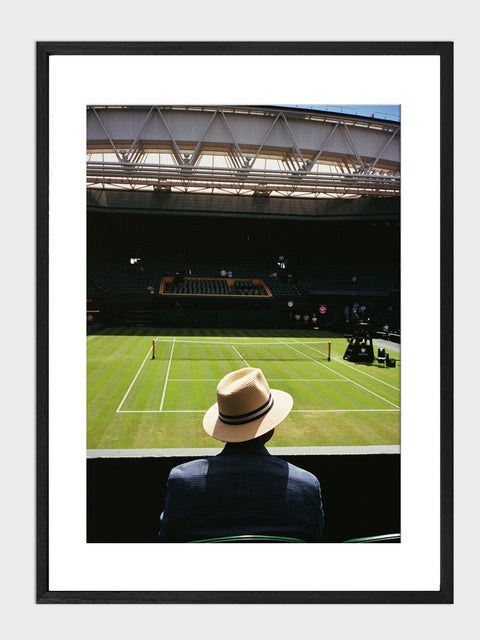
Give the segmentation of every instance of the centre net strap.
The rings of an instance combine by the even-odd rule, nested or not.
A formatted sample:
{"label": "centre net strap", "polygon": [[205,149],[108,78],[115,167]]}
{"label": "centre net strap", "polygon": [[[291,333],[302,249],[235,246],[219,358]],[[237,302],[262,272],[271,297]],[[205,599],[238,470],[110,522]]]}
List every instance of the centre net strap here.
{"label": "centre net strap", "polygon": [[331,342],[327,341],[297,342],[245,342],[193,341],[173,339],[157,338],[153,343],[153,358],[160,360],[226,360],[234,362],[243,361],[247,363],[262,361],[290,361],[320,359],[330,359]]}

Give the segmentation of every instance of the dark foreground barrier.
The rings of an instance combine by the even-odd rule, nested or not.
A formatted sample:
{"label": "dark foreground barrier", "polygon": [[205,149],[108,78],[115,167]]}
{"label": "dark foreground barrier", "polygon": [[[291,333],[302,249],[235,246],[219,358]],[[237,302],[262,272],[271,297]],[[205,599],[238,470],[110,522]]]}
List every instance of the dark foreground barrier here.
{"label": "dark foreground barrier", "polygon": [[[321,483],[325,512],[325,523],[324,542],[340,542],[353,538],[400,532],[400,454],[366,454],[362,455],[332,455],[280,456],[286,460],[317,475]],[[156,542],[159,525],[159,517],[163,507],[167,477],[171,468],[193,458],[168,457],[164,458],[92,458],[87,460],[87,542],[126,543],[147,543]]]}

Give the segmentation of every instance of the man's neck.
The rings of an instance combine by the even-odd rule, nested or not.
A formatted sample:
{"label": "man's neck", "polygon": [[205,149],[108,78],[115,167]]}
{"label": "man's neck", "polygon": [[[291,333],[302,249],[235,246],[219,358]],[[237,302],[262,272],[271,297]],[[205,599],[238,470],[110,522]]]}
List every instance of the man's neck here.
{"label": "man's neck", "polygon": [[254,439],[252,440],[235,443],[226,443],[226,444],[222,452],[227,454],[236,453],[268,453],[266,448],[263,442],[259,439]]}

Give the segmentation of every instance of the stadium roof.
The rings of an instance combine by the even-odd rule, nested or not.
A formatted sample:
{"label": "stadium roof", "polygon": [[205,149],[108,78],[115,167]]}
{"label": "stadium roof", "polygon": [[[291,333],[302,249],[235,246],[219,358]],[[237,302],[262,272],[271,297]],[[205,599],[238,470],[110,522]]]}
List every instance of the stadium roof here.
{"label": "stadium roof", "polygon": [[253,196],[312,198],[398,197],[400,190],[400,122],[382,118],[301,107],[259,106],[89,106],[87,113],[87,188],[118,189]]}

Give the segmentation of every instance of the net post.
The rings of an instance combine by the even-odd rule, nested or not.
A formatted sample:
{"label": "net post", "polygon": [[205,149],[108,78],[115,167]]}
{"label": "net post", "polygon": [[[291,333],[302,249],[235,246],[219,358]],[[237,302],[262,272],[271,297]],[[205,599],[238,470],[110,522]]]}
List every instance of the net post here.
{"label": "net post", "polygon": [[331,341],[328,341],[328,361],[332,360],[331,359]]}
{"label": "net post", "polygon": [[152,342],[152,360],[155,359],[155,339],[153,339]]}

